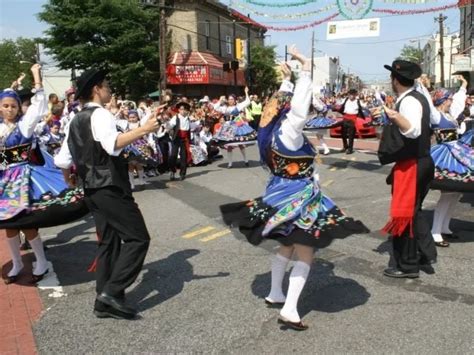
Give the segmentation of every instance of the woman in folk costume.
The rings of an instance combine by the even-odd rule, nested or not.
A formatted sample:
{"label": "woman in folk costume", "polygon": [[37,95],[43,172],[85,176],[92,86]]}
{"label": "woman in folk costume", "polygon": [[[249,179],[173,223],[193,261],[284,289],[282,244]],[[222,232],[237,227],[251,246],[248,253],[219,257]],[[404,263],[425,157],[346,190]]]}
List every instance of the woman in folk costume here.
{"label": "woman in folk costume", "polygon": [[318,139],[323,150],[323,155],[328,155],[330,152],[330,150],[325,140],[324,141],[324,136],[327,135],[328,129],[335,127],[340,124],[340,122],[331,117],[327,116],[328,111],[328,107],[321,99],[314,95],[313,98],[312,105],[316,112],[316,116],[312,115],[314,117],[307,122],[304,129],[308,131],[316,130],[316,136]]}
{"label": "woman in folk costume", "polygon": [[[467,82],[461,75],[461,87],[457,93],[453,95],[446,89],[437,89],[433,94],[433,102],[440,115],[439,125],[434,129],[438,144],[431,148],[431,153],[435,166],[435,177],[431,185],[431,189],[441,190],[441,195],[434,211],[432,230],[431,231],[437,247],[448,247],[449,243],[442,237],[450,238],[454,236],[449,226],[453,212],[462,192],[474,192],[474,152],[472,146],[472,130],[466,131],[466,122],[458,123],[457,118],[461,115],[465,107]],[[458,141],[458,135],[462,136]]]}
{"label": "woman in folk costume", "polygon": [[0,125],[0,228],[5,230],[8,246],[11,254],[13,267],[6,276],[5,283],[9,284],[17,281],[18,277],[24,266],[21,258],[19,232],[23,232],[32,248],[36,258],[36,264],[33,270],[32,282],[39,282],[48,271],[48,262],[45,255],[42,241],[38,233],[38,228],[47,227],[66,223],[86,215],[88,211],[83,202],[83,194],[78,190],[69,190],[61,171],[45,163],[45,159],[39,151],[34,135],[34,130],[37,124],[48,112],[48,102],[43,91],[40,73],[40,65],[34,64],[31,69],[33,75],[36,92],[27,111],[23,116],[20,110],[21,102],[16,92],[7,89],[0,94],[0,105],[3,121]]}
{"label": "woman in folk costume", "polygon": [[215,139],[223,148],[227,150],[228,160],[228,168],[232,168],[233,164],[233,150],[237,147],[239,148],[244,160],[245,166],[249,167],[249,165],[246,155],[245,146],[253,144],[256,137],[256,132],[243,117],[243,113],[250,104],[251,102],[248,94],[249,90],[248,87],[245,87],[245,93],[246,97],[244,101],[240,103],[236,103],[236,98],[232,95],[229,96],[227,105],[224,105],[225,98],[223,95],[220,99],[214,106],[214,110],[218,111],[224,115],[226,121],[216,133]]}
{"label": "woman in folk costume", "polygon": [[[272,280],[271,289],[264,301],[271,307],[282,306],[279,321],[296,330],[304,330],[308,327],[303,324],[297,310],[297,303],[308,276],[313,259],[314,249],[328,246],[334,238],[342,238],[354,233],[361,233],[369,231],[361,223],[345,216],[332,200],[321,192],[315,159],[317,154],[313,146],[303,133],[303,129],[308,119],[308,111],[312,96],[310,75],[311,63],[293,47],[290,50],[292,55],[303,64],[303,70],[296,84],[294,95],[292,95],[293,84],[289,81],[291,76],[291,70],[284,64],[282,70],[286,75],[279,92],[274,95],[266,106],[260,123],[258,143],[261,158],[272,173],[264,195],[256,199],[221,206],[221,211],[226,224],[238,227],[252,245],[257,245],[266,239],[275,239],[282,244],[272,263]],[[294,254],[297,258],[290,276],[288,292],[285,297],[282,288],[282,283],[288,263]]]}

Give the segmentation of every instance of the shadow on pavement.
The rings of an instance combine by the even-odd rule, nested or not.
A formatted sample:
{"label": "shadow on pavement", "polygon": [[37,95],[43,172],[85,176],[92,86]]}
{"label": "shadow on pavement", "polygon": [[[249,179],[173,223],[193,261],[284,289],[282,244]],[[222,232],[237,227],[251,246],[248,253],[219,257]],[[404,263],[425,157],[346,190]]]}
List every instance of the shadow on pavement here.
{"label": "shadow on pavement", "polygon": [[219,272],[215,275],[195,275],[193,271],[193,265],[187,260],[201,252],[196,249],[187,249],[171,254],[165,259],[159,260],[145,265],[143,268],[144,275],[140,283],[132,290],[127,295],[132,301],[138,305],[138,310],[143,311],[152,308],[168,300],[181,293],[186,282],[190,282],[196,280],[219,277],[227,277],[230,273],[223,272]]}
{"label": "shadow on pavement", "polygon": [[[243,160],[240,160],[234,156],[234,158],[236,158],[233,162],[232,169],[243,169],[248,168],[245,164]],[[257,167],[261,166],[261,162],[256,160],[249,160],[248,163],[249,163],[249,167]],[[228,164],[226,161],[225,163],[224,163],[217,165],[220,168],[227,168]]]}
{"label": "shadow on pavement", "polygon": [[[328,313],[333,313],[357,307],[366,303],[370,296],[365,287],[351,279],[337,276],[333,273],[334,264],[325,260],[320,259],[316,259],[309,276],[298,305],[298,310],[301,318],[313,310]],[[251,286],[253,294],[263,299],[268,294],[271,284],[271,271],[264,274],[257,275]],[[283,289],[285,293],[288,287],[288,275],[286,275]]]}

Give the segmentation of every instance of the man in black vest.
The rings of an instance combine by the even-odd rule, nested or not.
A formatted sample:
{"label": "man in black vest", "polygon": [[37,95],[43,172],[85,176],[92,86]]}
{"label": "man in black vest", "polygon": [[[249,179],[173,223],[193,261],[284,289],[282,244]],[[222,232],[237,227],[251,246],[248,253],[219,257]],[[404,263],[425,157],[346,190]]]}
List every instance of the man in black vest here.
{"label": "man in black vest", "polygon": [[167,129],[174,131],[171,136],[172,140],[172,150],[169,158],[170,180],[175,180],[175,176],[177,169],[177,159],[179,153],[180,159],[179,163],[180,175],[180,180],[184,180],[186,176],[187,166],[192,162],[192,158],[190,148],[190,141],[191,137],[190,126],[190,119],[189,114],[190,110],[190,106],[187,102],[181,101],[175,105],[178,113],[167,122]]}
{"label": "man in black vest", "polygon": [[[436,262],[437,253],[431,234],[429,223],[421,213],[422,203],[429,189],[429,185],[434,176],[434,165],[430,153],[430,106],[425,96],[414,89],[415,81],[421,74],[421,69],[416,63],[396,59],[391,66],[385,65],[386,69],[390,70],[393,91],[398,95],[395,111],[384,106],[385,112],[392,125],[385,126],[379,149],[379,159],[384,164],[396,162],[387,180],[392,186],[391,216],[390,220],[383,230],[391,234],[393,245],[393,252],[396,266],[385,270],[384,275],[389,277],[402,278],[415,278],[419,276],[420,265],[428,266]],[[381,115],[377,108],[374,115]]]}
{"label": "man in black vest", "polygon": [[85,200],[94,218],[100,240],[98,250],[96,274],[96,288],[97,296],[93,313],[98,317],[107,317],[133,319],[137,316],[137,311],[125,304],[125,289],[133,283],[140,272],[148,249],[150,238],[142,215],[133,198],[127,170],[127,162],[121,155],[122,149],[146,134],[156,131],[159,127],[156,117],[152,117],[142,126],[126,133],[119,133],[116,128],[114,116],[102,107],[111,100],[110,89],[103,71],[92,69],[84,72],[77,81],[76,97],[84,103],[83,109],[73,118],[66,133],[65,143],[55,160],[56,165],[62,168],[68,183],[73,184],[69,169],[74,163],[84,187]]}
{"label": "man in black vest", "polygon": [[353,147],[356,130],[357,117],[363,118],[364,116],[362,108],[360,101],[357,97],[357,90],[351,89],[348,94],[348,96],[343,103],[339,111],[343,116],[341,131],[341,136],[343,143],[343,148],[346,154],[353,154]]}

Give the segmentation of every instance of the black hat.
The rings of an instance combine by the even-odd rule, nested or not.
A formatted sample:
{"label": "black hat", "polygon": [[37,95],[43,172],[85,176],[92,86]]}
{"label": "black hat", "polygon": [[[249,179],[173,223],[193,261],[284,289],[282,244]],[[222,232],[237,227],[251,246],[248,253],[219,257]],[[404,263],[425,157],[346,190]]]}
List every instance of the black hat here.
{"label": "black hat", "polygon": [[75,95],[75,99],[81,99],[79,98],[88,99],[83,97],[91,88],[103,81],[107,73],[106,71],[94,68],[84,71],[77,80],[77,89]]}
{"label": "black hat", "polygon": [[176,109],[180,109],[178,108],[185,106],[183,107],[187,110],[190,110],[191,107],[190,104],[184,101],[179,101],[181,102],[178,102],[175,106]]}
{"label": "black hat", "polygon": [[411,80],[414,80],[420,77],[422,73],[420,66],[416,63],[403,60],[397,60],[393,61],[392,66],[384,65],[384,68],[390,71],[394,74],[403,78]]}
{"label": "black hat", "polygon": [[350,89],[348,93],[350,95],[357,95],[358,91],[355,89]]}
{"label": "black hat", "polygon": [[18,89],[17,93],[20,98],[21,101],[23,102],[27,100],[30,100],[34,95],[34,93],[30,90],[32,89],[25,89],[27,88],[19,90]]}

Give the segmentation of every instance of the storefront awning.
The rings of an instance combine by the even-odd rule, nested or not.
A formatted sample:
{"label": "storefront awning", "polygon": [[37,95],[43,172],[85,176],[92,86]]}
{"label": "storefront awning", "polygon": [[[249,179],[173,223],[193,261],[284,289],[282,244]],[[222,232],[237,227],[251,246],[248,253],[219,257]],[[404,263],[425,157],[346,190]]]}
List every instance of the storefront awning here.
{"label": "storefront awning", "polygon": [[[223,64],[229,60],[210,53],[192,51],[194,52],[178,52],[172,53],[168,60],[167,71],[167,81],[169,85],[184,85],[205,84],[234,85],[234,72],[223,72]],[[245,86],[245,76],[243,70],[238,69],[237,72],[237,86]]]}

